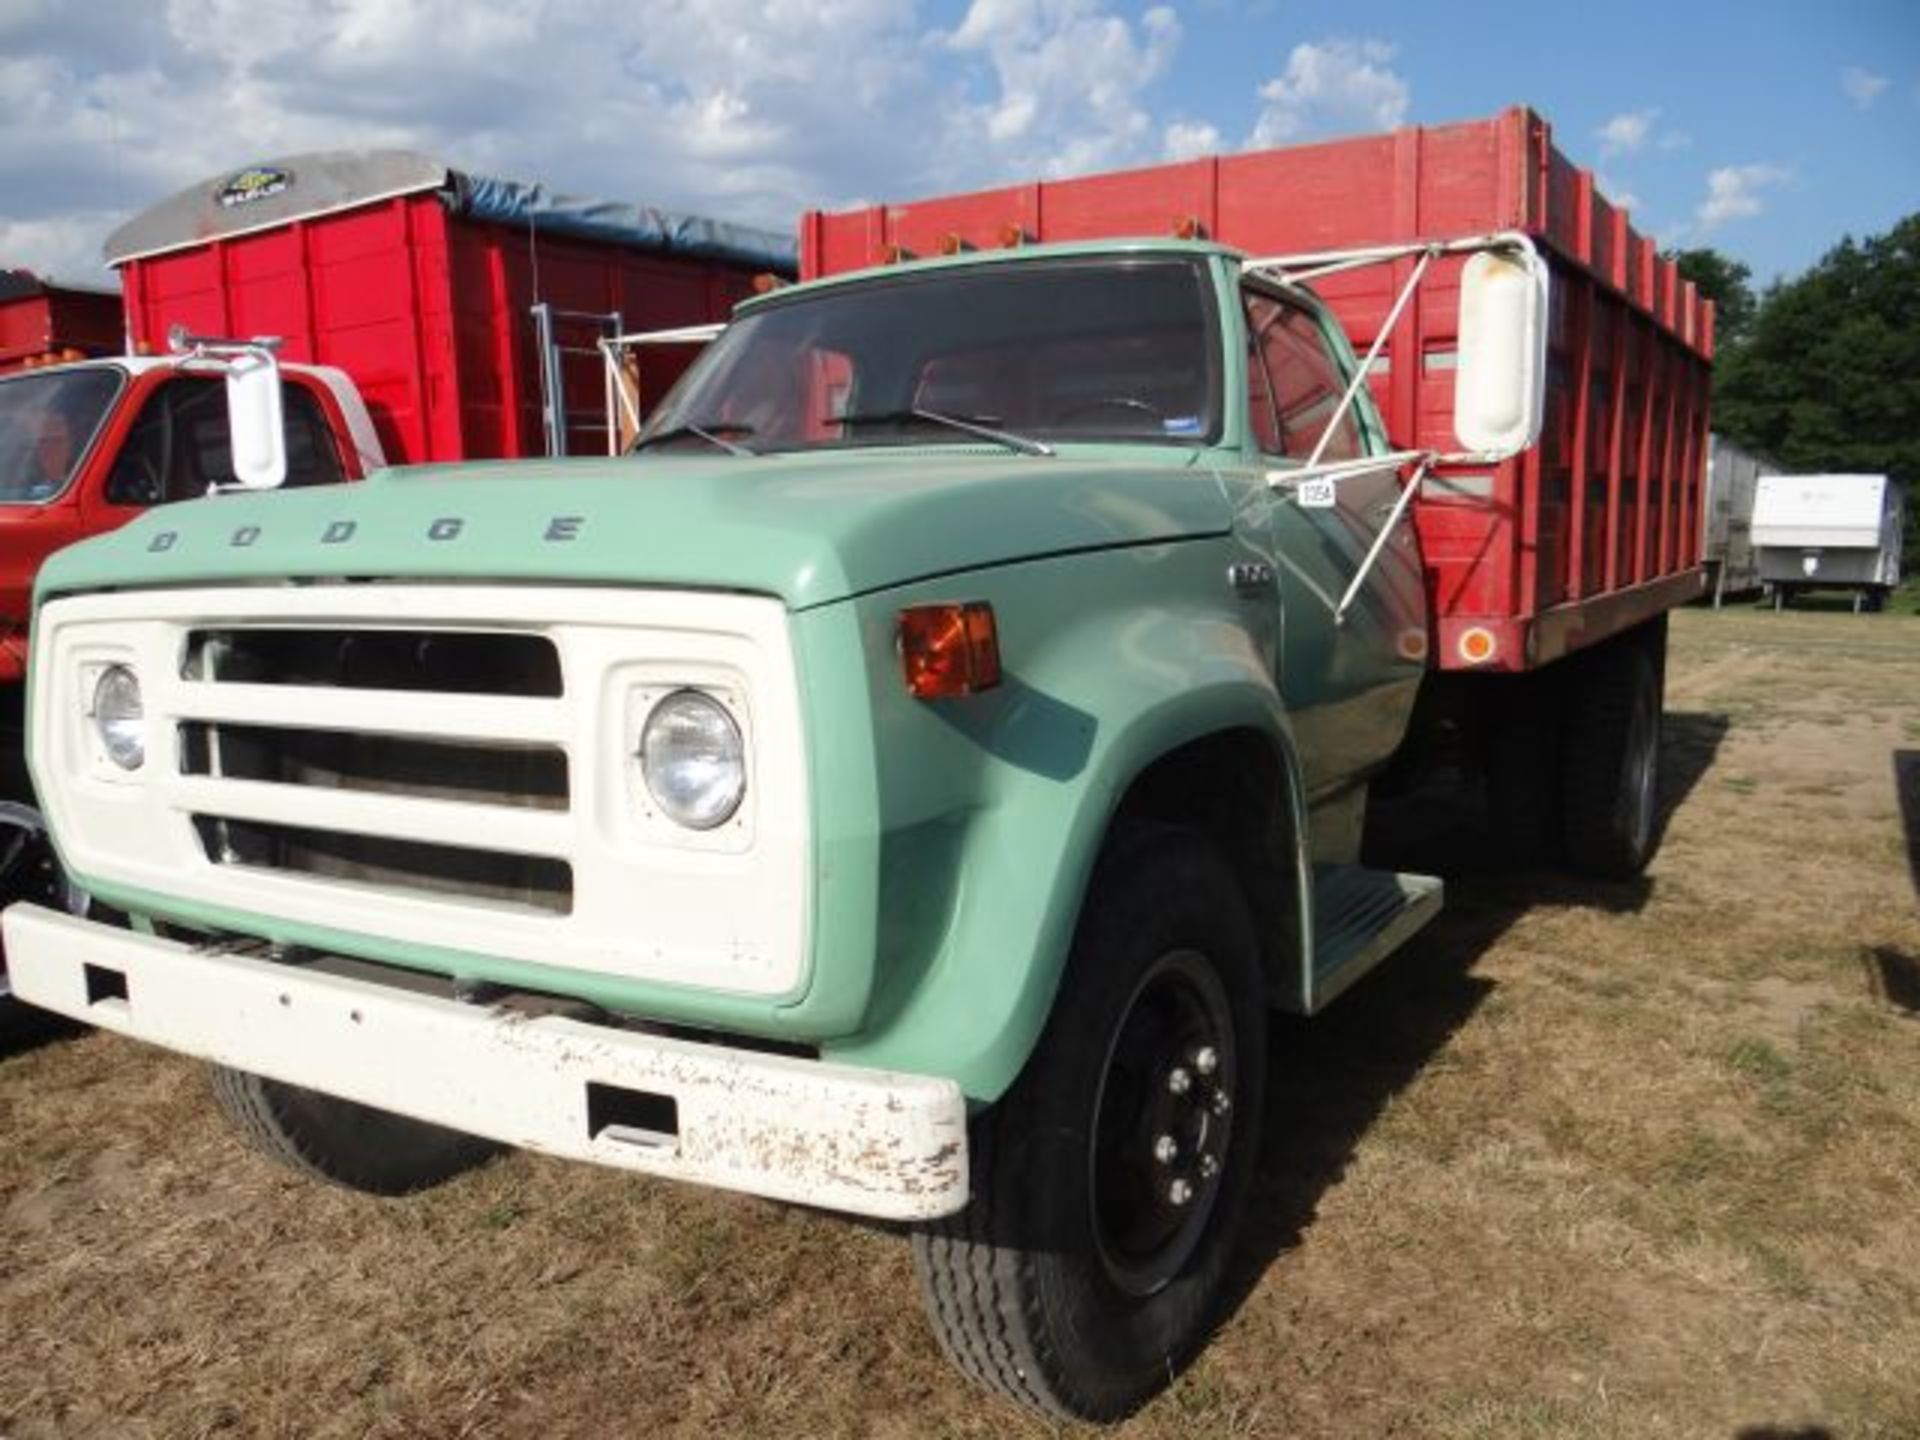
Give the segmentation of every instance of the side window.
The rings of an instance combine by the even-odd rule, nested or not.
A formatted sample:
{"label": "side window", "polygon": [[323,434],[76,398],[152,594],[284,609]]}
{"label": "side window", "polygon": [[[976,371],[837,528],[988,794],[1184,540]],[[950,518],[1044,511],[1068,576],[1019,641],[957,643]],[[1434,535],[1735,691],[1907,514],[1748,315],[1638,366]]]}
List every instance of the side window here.
{"label": "side window", "polygon": [[1244,296],[1248,338],[1247,370],[1248,384],[1248,413],[1253,438],[1261,452],[1278,455],[1283,453],[1282,438],[1275,396],[1262,345],[1262,337],[1282,318],[1282,306],[1266,296],[1248,293]]}
{"label": "side window", "polygon": [[[287,436],[288,470],[285,486],[294,487],[340,483],[345,479],[334,434],[316,397],[303,385],[283,381],[283,403]],[[230,472],[231,462],[225,441],[226,425],[223,406],[221,425],[222,457]]]}
{"label": "side window", "polygon": [[[1255,434],[1263,449],[1303,461],[1310,457],[1345,390],[1345,380],[1312,314],[1256,294],[1248,299],[1249,331],[1254,352],[1249,367],[1263,370],[1276,416],[1277,444],[1262,433],[1256,411]],[[1355,458],[1368,453],[1357,413],[1351,406],[1339,423],[1321,456],[1325,461]]]}
{"label": "side window", "polygon": [[[107,484],[108,503],[141,507],[205,496],[213,486],[232,482],[233,474],[224,382],[211,376],[183,376],[166,382],[147,399],[123,445]],[[302,386],[283,384],[288,460],[287,486],[335,483],[344,479],[330,428],[314,396]]]}

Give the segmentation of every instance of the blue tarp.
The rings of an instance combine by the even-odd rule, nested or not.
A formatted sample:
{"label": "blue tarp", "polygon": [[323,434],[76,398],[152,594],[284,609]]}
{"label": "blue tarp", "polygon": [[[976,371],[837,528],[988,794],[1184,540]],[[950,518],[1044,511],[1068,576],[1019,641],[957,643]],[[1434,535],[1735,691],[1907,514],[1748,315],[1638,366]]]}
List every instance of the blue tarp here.
{"label": "blue tarp", "polygon": [[666,254],[684,255],[749,266],[791,277],[797,272],[797,245],[792,236],[704,217],[678,214],[648,206],[554,194],[545,185],[453,173],[457,209],[465,215],[547,233],[569,234],[620,243]]}

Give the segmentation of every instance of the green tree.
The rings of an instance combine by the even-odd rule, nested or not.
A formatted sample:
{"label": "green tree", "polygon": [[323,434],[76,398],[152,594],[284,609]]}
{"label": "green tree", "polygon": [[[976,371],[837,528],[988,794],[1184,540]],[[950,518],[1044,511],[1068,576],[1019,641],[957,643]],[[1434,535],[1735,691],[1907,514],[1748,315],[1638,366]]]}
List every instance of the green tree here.
{"label": "green tree", "polygon": [[1756,313],[1757,301],[1750,284],[1751,270],[1747,265],[1708,247],[1668,251],[1666,257],[1676,262],[1682,277],[1695,283],[1700,293],[1715,304],[1715,350],[1720,354],[1736,347],[1744,337]]}
{"label": "green tree", "polygon": [[1919,212],[1898,222],[1888,233],[1861,241],[1846,238],[1801,277],[1769,287],[1742,343],[1716,358],[1714,428],[1748,449],[1772,456],[1790,471],[1888,473],[1907,485],[1910,498],[1920,477],[1920,216]]}

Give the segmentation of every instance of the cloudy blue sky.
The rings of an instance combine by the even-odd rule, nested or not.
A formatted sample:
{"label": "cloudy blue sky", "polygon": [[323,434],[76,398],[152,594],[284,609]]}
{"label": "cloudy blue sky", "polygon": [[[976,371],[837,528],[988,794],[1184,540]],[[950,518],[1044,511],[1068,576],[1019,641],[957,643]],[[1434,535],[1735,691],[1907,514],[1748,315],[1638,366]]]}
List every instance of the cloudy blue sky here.
{"label": "cloudy blue sky", "polygon": [[75,282],[105,282],[98,245],[115,223],[177,189],[254,161],[308,149],[387,144],[424,149],[464,168],[788,228],[799,210],[1487,114],[1527,102],[1553,122],[1556,141],[1667,244],[1711,244],[1750,264],[1761,280],[1802,270],[1844,234],[1869,234],[1920,208],[1920,0],[1622,0],[1518,6],[1481,0],[1343,4],[1309,0],[400,0],[0,0],[0,264],[25,264]]}

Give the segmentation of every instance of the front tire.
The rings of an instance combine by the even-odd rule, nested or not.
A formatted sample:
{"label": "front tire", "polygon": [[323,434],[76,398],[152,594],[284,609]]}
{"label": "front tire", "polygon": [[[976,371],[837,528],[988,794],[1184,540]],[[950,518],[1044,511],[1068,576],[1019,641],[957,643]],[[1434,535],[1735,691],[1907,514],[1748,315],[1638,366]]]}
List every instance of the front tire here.
{"label": "front tire", "polygon": [[1088,893],[1068,968],[1043,1037],[1016,1085],[973,1129],[973,1200],[963,1213],[915,1232],[914,1255],[930,1320],[949,1358],[969,1377],[1031,1408],[1070,1418],[1112,1421],[1140,1406],[1193,1358],[1215,1323],[1256,1160],[1265,1079],[1266,1003],[1252,923],[1231,869],[1202,836],[1174,827],[1126,827],[1110,842]]}
{"label": "front tire", "polygon": [[211,1083],[216,1102],[245,1140],[260,1152],[302,1174],[359,1191],[387,1196],[403,1195],[436,1185],[489,1159],[500,1147],[485,1139],[221,1065],[213,1065]]}

